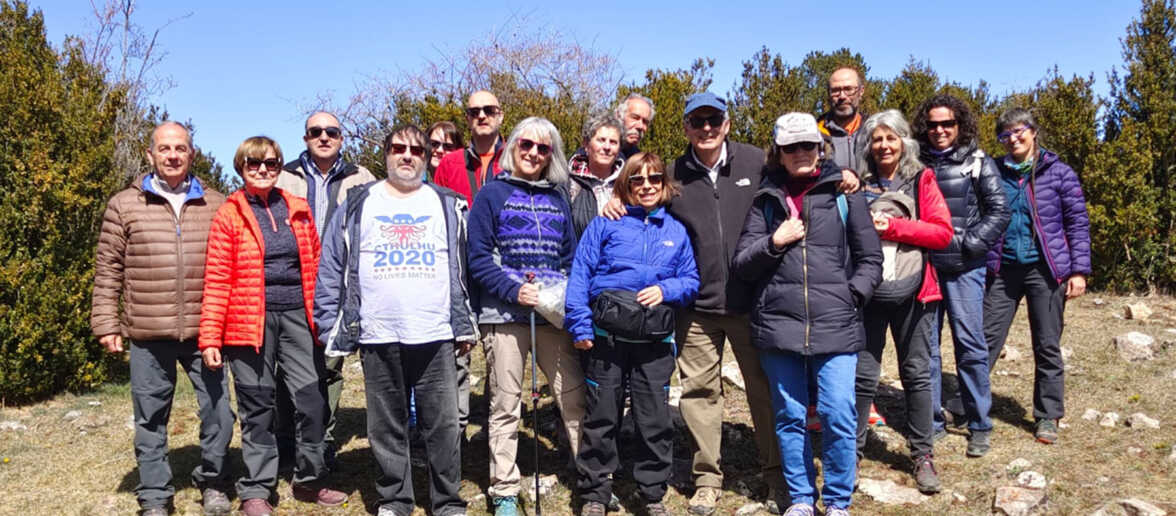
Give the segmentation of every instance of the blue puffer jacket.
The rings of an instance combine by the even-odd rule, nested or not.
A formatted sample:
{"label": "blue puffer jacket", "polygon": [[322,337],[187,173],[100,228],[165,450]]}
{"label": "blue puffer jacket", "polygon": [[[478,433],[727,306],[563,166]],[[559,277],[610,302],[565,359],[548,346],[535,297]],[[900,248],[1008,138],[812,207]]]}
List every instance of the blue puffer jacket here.
{"label": "blue puffer jacket", "polygon": [[[1055,153],[1042,149],[1030,180],[1029,192],[1033,219],[1033,232],[1055,279],[1059,284],[1075,274],[1090,276],[1091,270],[1089,220],[1084,197],[1078,176],[1071,167],[1060,161]],[[999,271],[1004,240],[1000,238],[987,255],[987,267],[993,271]],[[1018,174],[1006,166],[1003,158],[997,158],[997,164],[1002,174]]]}
{"label": "blue puffer jacket", "polygon": [[684,226],[661,207],[646,215],[644,208],[629,206],[626,215],[616,222],[599,216],[589,223],[578,245],[567,288],[565,326],[576,341],[593,339],[591,301],[605,289],[636,291],[655,285],[661,288],[665,303],[680,307],[688,305],[697,296],[700,280],[690,241]]}

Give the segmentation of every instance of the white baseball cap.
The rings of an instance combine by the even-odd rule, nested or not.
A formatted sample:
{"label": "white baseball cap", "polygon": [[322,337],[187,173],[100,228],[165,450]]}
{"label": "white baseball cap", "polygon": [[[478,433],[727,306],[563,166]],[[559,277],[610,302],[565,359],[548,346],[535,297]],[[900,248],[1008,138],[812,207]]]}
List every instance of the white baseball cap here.
{"label": "white baseball cap", "polygon": [[810,113],[792,112],[781,116],[775,121],[774,136],[774,141],[776,145],[782,146],[800,142],[822,143],[823,139],[819,131],[816,120]]}

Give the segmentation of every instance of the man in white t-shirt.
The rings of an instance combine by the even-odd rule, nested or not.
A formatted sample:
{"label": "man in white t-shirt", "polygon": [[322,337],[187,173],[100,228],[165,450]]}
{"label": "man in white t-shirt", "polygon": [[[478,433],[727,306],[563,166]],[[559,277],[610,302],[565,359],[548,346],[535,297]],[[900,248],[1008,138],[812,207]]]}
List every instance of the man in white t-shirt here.
{"label": "man in white t-shirt", "polygon": [[464,515],[466,506],[459,493],[461,468],[454,354],[465,355],[478,337],[469,300],[465,259],[467,203],[462,195],[446,188],[422,182],[426,161],[426,136],[414,125],[395,127],[383,143],[389,178],[350,191],[344,208],[334,213],[325,236],[315,300],[315,320],[328,354],[342,354],[359,349],[365,378],[368,436],[380,472],[376,480],[380,515],[409,515],[414,507],[408,432],[409,415],[406,391],[414,389],[421,437],[425,446],[430,475],[431,515]]}

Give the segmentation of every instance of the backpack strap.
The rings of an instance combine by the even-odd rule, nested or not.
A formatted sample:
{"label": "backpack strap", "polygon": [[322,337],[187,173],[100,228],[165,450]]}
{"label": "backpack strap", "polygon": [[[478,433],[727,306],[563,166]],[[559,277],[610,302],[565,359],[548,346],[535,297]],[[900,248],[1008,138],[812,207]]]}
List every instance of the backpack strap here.
{"label": "backpack strap", "polygon": [[844,228],[847,224],[848,212],[847,200],[844,192],[838,192],[836,200],[838,211]]}

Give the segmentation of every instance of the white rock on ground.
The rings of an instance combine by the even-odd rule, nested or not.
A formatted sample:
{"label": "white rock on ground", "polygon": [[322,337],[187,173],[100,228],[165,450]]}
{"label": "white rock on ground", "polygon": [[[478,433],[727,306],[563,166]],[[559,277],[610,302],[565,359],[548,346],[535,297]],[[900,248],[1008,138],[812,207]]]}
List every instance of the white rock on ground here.
{"label": "white rock on ground", "polygon": [[21,431],[27,430],[27,426],[16,420],[9,420],[7,421],[0,422],[0,430]]}
{"label": "white rock on ground", "polygon": [[1006,466],[1006,471],[1012,475],[1015,475],[1030,468],[1032,464],[1030,461],[1024,458],[1016,458]]}
{"label": "white rock on ground", "polygon": [[78,410],[72,410],[63,415],[64,419],[68,420],[72,420],[81,417],[82,412]]}
{"label": "white rock on ground", "polygon": [[721,375],[724,380],[740,390],[745,390],[745,385],[743,377],[736,362],[724,362],[721,368]]}
{"label": "white rock on ground", "polygon": [[1099,422],[1100,426],[1108,427],[1112,427],[1116,426],[1120,419],[1120,414],[1113,412],[1108,412],[1103,414]]}
{"label": "white rock on ground", "polygon": [[1129,304],[1124,307],[1124,315],[1126,319],[1139,320],[1146,320],[1152,315],[1153,311],[1144,303],[1140,302],[1140,303]]}
{"label": "white rock on ground", "polygon": [[1172,462],[1176,462],[1176,447],[1173,447],[1171,452],[1167,459],[1168,461]]}
{"label": "white rock on ground", "polygon": [[1016,482],[1022,487],[1034,489],[1044,489],[1046,486],[1046,480],[1043,474],[1033,471],[1022,471],[1017,477]]}
{"label": "white rock on ground", "polygon": [[878,502],[885,504],[906,504],[919,505],[928,498],[915,489],[898,485],[890,480],[878,480],[862,478],[858,487],[858,491],[866,494]]}
{"label": "white rock on ground", "polygon": [[1046,498],[1045,490],[1039,489],[1030,489],[1021,487],[1005,486],[996,489],[993,505],[993,513],[1011,516],[1026,516],[1032,513],[1045,502]]}
{"label": "white rock on ground", "polygon": [[678,407],[679,405],[683,390],[682,386],[671,386],[668,391],[668,405],[672,407]]}
{"label": "white rock on ground", "polygon": [[1122,515],[1131,516],[1164,516],[1168,513],[1160,508],[1148,502],[1138,499],[1130,498],[1106,502],[1097,509],[1091,516],[1118,516]]}
{"label": "white rock on ground", "polygon": [[1064,363],[1068,363],[1073,356],[1074,352],[1072,348],[1065,346],[1060,347],[1062,359]]}
{"label": "white rock on ground", "polygon": [[1135,428],[1143,428],[1158,429],[1161,423],[1157,420],[1149,417],[1143,413],[1134,413],[1126,418],[1126,425]]}
{"label": "white rock on ground", "polygon": [[1000,356],[1001,358],[1010,362],[1015,362],[1021,360],[1023,355],[1017,348],[1007,345],[1002,349]]}
{"label": "white rock on ground", "polygon": [[[558,479],[556,475],[541,475],[539,478],[539,495],[544,496],[549,494],[554,486],[558,483]],[[535,477],[533,476],[524,477],[521,481],[522,492],[529,496],[531,500],[535,500]]]}
{"label": "white rock on ground", "polygon": [[1126,451],[1130,455],[1136,457],[1141,457],[1143,454],[1143,449],[1139,447],[1133,446],[1129,446]]}
{"label": "white rock on ground", "polygon": [[960,493],[956,492],[952,492],[952,498],[955,503],[963,504],[967,502],[968,500],[966,496]]}
{"label": "white rock on ground", "polygon": [[736,516],[751,516],[765,510],[765,507],[762,503],[754,502],[743,505],[733,514]]}
{"label": "white rock on ground", "polygon": [[1088,421],[1095,421],[1099,419],[1102,414],[1098,410],[1091,408],[1087,408],[1081,417],[1081,419]]}
{"label": "white rock on ground", "polygon": [[1121,358],[1126,361],[1131,362],[1149,360],[1155,358],[1155,339],[1148,335],[1140,332],[1132,331],[1114,338],[1113,342]]}
{"label": "white rock on ground", "polygon": [[124,427],[129,430],[135,430],[135,419],[133,414],[128,416],[128,417],[125,423],[124,422]]}

